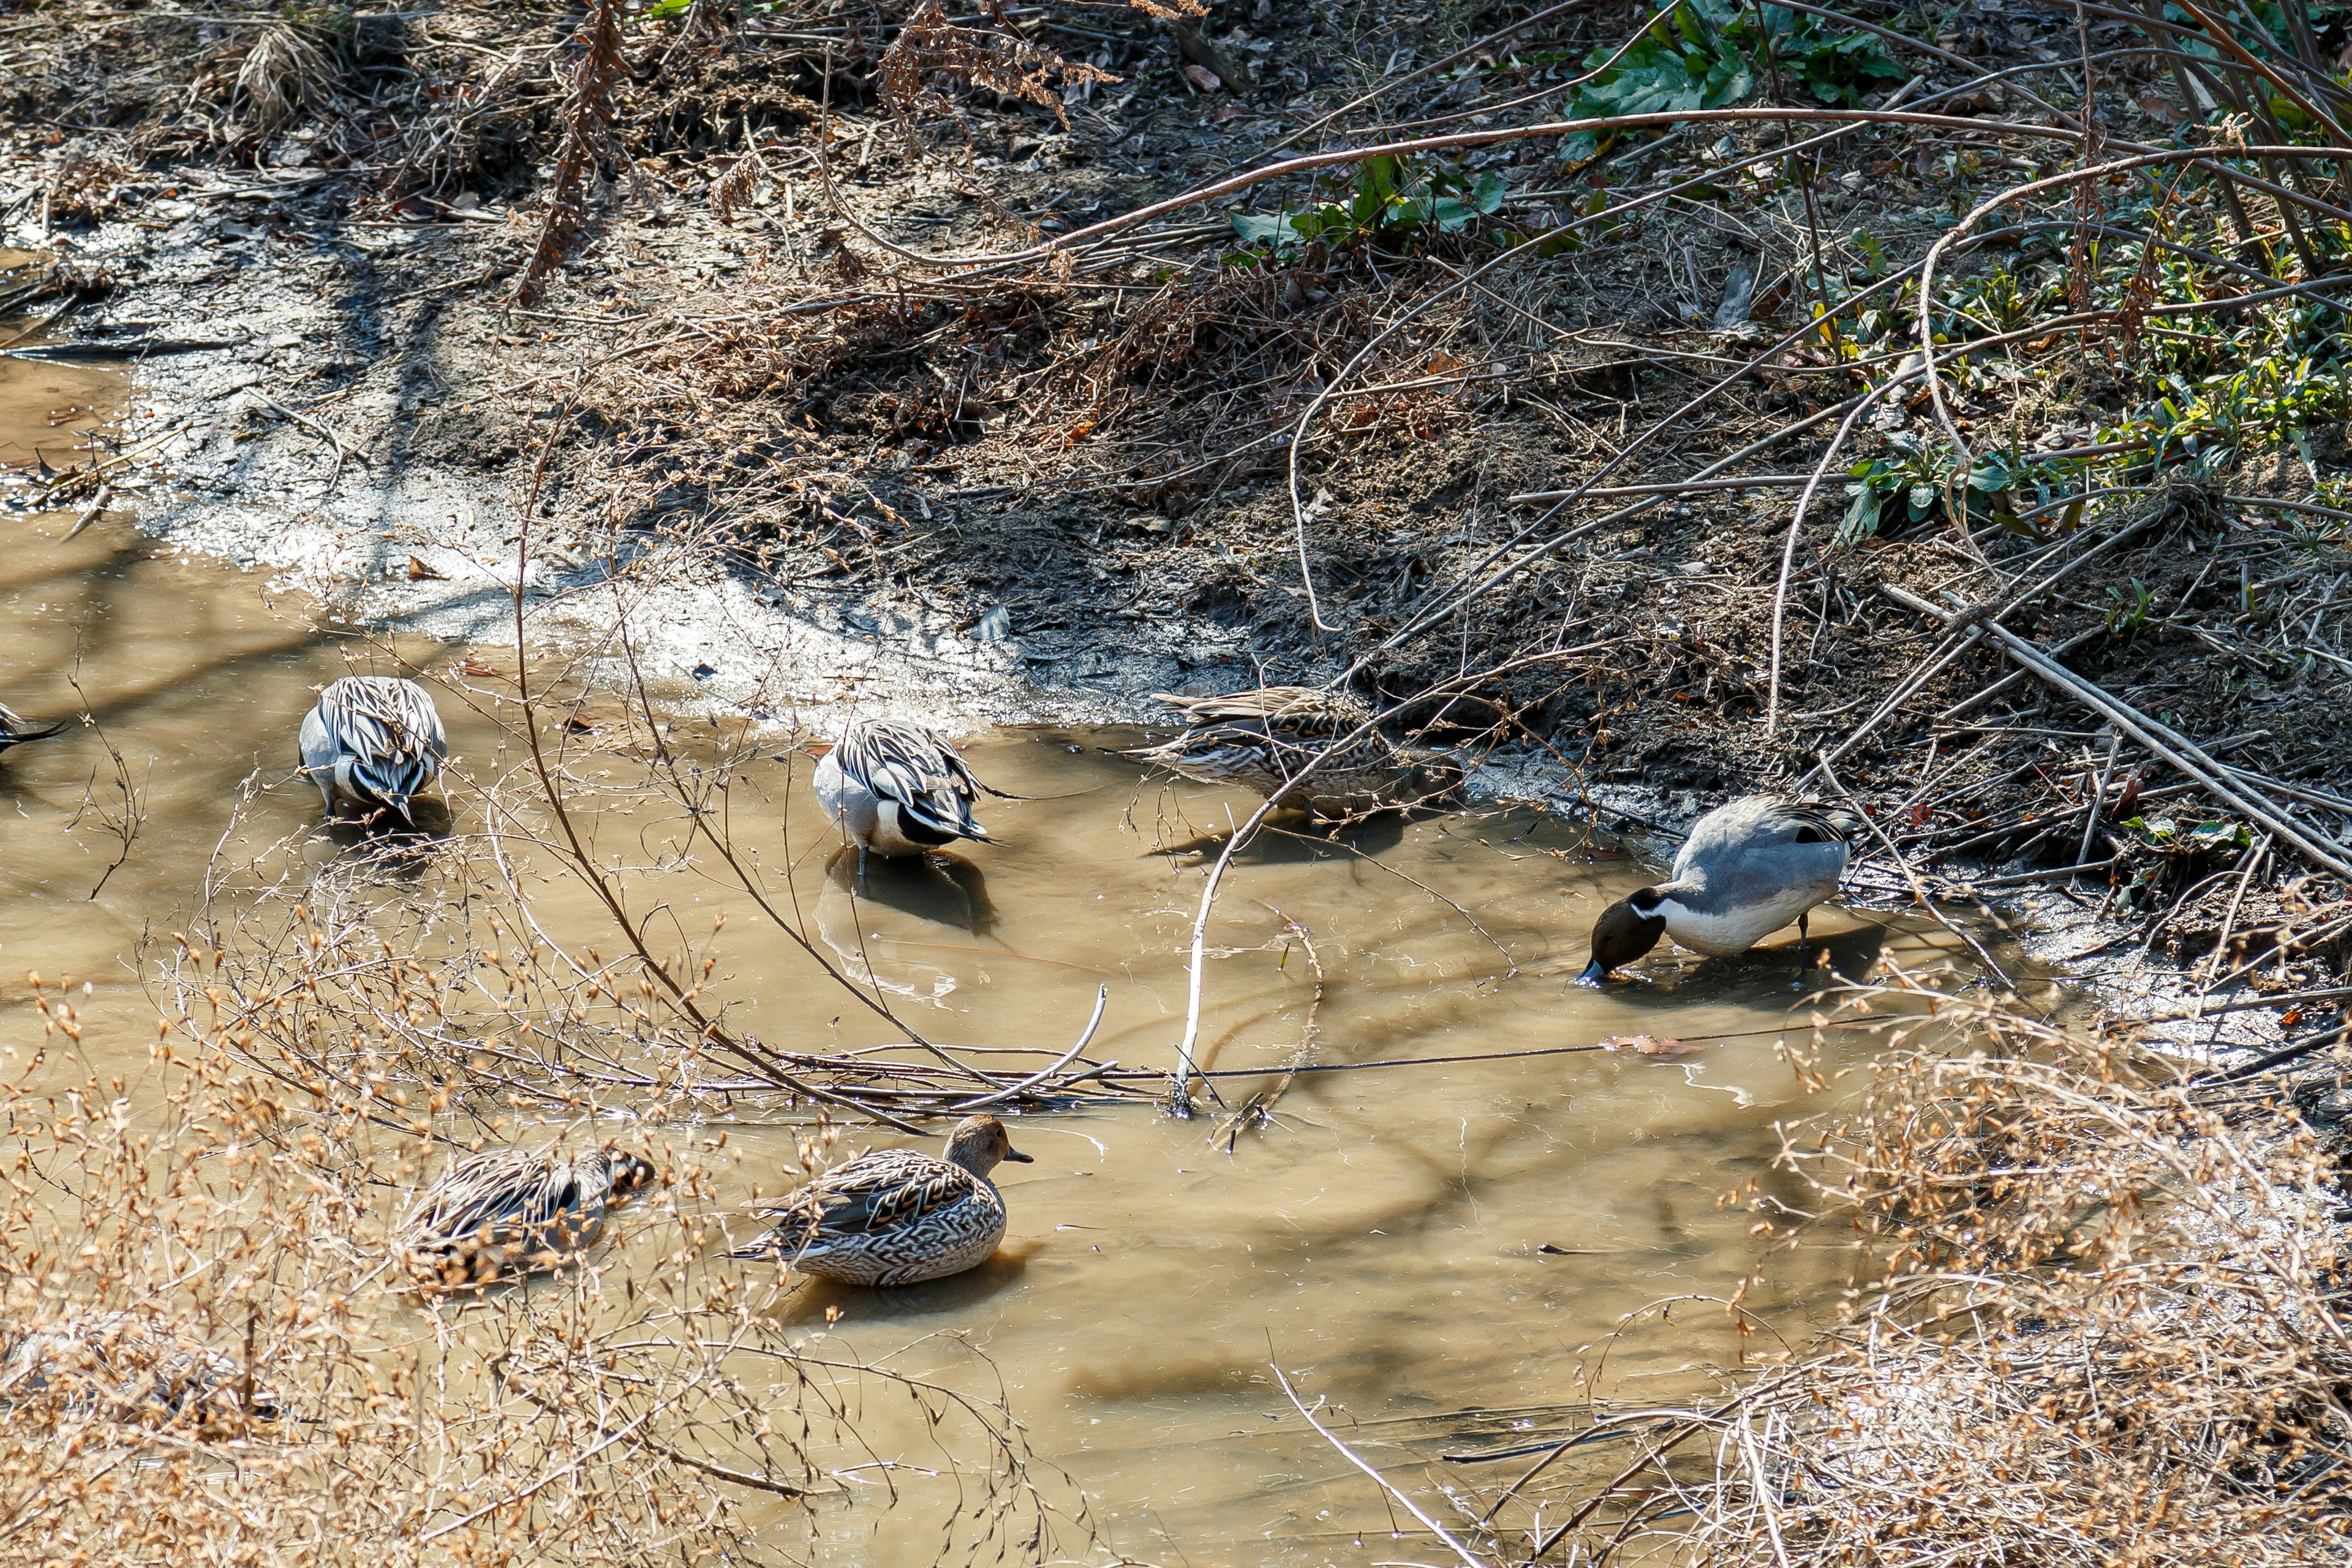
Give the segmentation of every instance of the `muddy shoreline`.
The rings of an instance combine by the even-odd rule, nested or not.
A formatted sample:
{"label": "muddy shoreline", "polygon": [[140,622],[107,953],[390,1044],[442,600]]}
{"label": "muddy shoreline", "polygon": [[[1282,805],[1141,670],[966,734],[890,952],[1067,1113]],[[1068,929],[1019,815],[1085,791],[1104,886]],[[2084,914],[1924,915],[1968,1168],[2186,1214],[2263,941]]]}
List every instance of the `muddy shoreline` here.
{"label": "muddy shoreline", "polygon": [[[50,238],[57,259],[106,279],[106,293],[58,336],[102,344],[119,332],[205,347],[128,359],[129,402],[108,467],[111,503],[166,546],[224,560],[309,600],[326,623],[363,637],[417,635],[448,644],[512,646],[521,500],[532,485],[531,409],[581,363],[627,351],[631,321],[513,308],[494,264],[513,226],[503,222],[352,224],[305,182],[236,200],[155,199],[148,216]],[[538,653],[600,649],[610,679],[638,674],[681,715],[742,718],[785,733],[824,730],[841,708],[897,711],[965,729],[1007,724],[1145,723],[1166,717],[1153,691],[1215,689],[1248,678],[1247,638],[1215,622],[1166,615],[1146,647],[1083,601],[1050,632],[976,624],[922,595],[764,584],[681,538],[591,524],[570,507],[532,538],[522,567],[529,645]],[[2034,966],[2073,977],[2117,1018],[2142,1019],[2196,1010],[2186,967],[2145,951],[2137,922],[2105,918],[2101,901],[2028,885],[1977,890],[2018,865],[1985,858],[1944,867],[1934,885],[2021,932],[2020,951]],[[1614,829],[1633,847],[1671,859],[1675,832],[1727,796],[1723,790],[1659,785],[1568,763],[1552,746],[1521,743],[1487,751],[1470,784],[1474,798],[1520,801]],[[2151,1036],[2194,1060],[2273,1048],[2281,1039],[2273,1016],[2250,1011],[2154,1025]],[[1854,892],[1881,908],[1909,902],[1899,879],[1875,875]],[[614,651],[614,627],[626,618],[628,651]]]}

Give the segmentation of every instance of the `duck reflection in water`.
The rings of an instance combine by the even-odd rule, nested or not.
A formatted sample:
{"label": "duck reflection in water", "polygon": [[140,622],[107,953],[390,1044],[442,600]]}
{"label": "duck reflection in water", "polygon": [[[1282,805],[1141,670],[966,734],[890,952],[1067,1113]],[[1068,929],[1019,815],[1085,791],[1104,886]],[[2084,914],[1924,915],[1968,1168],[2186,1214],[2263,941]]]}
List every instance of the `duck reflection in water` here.
{"label": "duck reflection in water", "polygon": [[1802,964],[1794,984],[1802,991],[1862,981],[1877,966],[1890,935],[1887,928],[1872,922],[1832,933],[1811,935],[1796,943],[1778,942],[1727,955],[1699,957],[1685,969],[1650,973],[1633,971],[1612,978],[1621,983],[1631,982],[1664,995],[1687,991],[1714,997],[1727,988],[1762,983],[1785,990],[1790,984],[1790,963],[1793,952]]}
{"label": "duck reflection in water", "polygon": [[786,1326],[812,1323],[967,1318],[973,1308],[1024,1281],[1029,1256],[1042,1248],[1034,1240],[1003,1243],[984,1263],[945,1278],[887,1287],[850,1285],[798,1272],[790,1279],[788,1290],[772,1310],[775,1322]]}
{"label": "duck reflection in water", "polygon": [[937,851],[917,858],[871,859],[862,882],[857,879],[858,858],[854,846],[844,845],[825,861],[827,888],[820,898],[838,896],[883,906],[927,921],[951,926],[975,936],[992,936],[998,915],[989,896],[984,875],[978,866],[956,855]]}
{"label": "duck reflection in water", "polygon": [[997,916],[980,868],[960,857],[937,850],[917,858],[868,858],[861,874],[859,849],[845,844],[827,859],[813,918],[818,936],[841,960],[845,972],[863,983],[910,997],[935,1001],[957,987],[957,974],[922,954],[964,952],[964,944],[940,941],[932,929],[943,927],[975,937],[993,940]]}

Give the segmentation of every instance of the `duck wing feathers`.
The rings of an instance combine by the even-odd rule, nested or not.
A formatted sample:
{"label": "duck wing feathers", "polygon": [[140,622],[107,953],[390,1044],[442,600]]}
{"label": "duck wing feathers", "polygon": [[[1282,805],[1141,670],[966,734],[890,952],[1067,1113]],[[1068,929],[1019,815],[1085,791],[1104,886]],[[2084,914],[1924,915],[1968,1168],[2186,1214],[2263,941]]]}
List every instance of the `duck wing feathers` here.
{"label": "duck wing feathers", "polygon": [[1360,725],[1368,715],[1360,703],[1320,688],[1270,687],[1232,693],[1194,696],[1155,692],[1154,699],[1180,713],[1190,726],[1255,721],[1306,732],[1330,734]]}
{"label": "duck wing feathers", "polygon": [[[1267,688],[1210,697],[1155,696],[1185,716],[1189,728],[1167,742],[1120,753],[1207,784],[1243,785],[1276,800],[1293,795],[1302,802],[1349,811],[1419,802],[1456,789],[1463,776],[1460,765],[1443,753],[1405,748],[1365,726],[1370,711],[1350,698],[1313,688]],[[1364,732],[1340,745],[1340,737],[1361,728]]]}
{"label": "duck wing feathers", "polygon": [[881,798],[897,803],[902,812],[946,835],[984,840],[990,837],[972,816],[972,805],[983,787],[964,759],[936,735],[911,722],[891,720],[852,721],[829,755],[847,781]]}
{"label": "duck wing feathers", "polygon": [[433,784],[448,752],[441,720],[429,694],[415,682],[393,677],[347,677],[328,685],[301,727],[299,744],[303,764],[316,775],[326,774],[336,789],[406,812],[411,799]]}
{"label": "duck wing feathers", "polygon": [[428,757],[436,763],[446,759],[447,745],[442,721],[429,695],[414,681],[390,677],[348,677],[331,683],[320,695],[317,710],[328,740],[341,752],[364,761],[390,763],[415,762]]}
{"label": "duck wing feathers", "polygon": [[789,1256],[854,1238],[874,1238],[913,1230],[952,1217],[952,1211],[977,1202],[993,1210],[1002,1205],[990,1184],[961,1167],[911,1149],[871,1152],[820,1175],[761,1216],[771,1222],[769,1231],[731,1256],[761,1257],[782,1252]]}
{"label": "duck wing feathers", "polygon": [[1733,801],[1700,818],[1677,855],[1674,868],[1675,882],[1731,898],[1758,895],[1766,889],[1834,882],[1848,861],[1852,841],[1863,831],[1863,824],[1847,809],[1767,795],[1754,795]]}

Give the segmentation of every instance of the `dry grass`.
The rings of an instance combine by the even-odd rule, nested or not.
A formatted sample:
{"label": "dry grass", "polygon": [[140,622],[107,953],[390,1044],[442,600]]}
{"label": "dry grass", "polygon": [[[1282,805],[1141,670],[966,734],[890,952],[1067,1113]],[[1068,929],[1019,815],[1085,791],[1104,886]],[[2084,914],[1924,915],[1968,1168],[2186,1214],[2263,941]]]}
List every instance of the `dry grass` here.
{"label": "dry grass", "polygon": [[155,1044],[152,1070],[132,1084],[88,1076],[72,998],[33,984],[47,1045],[5,1057],[0,1122],[16,1151],[0,1200],[0,1307],[8,1324],[0,1362],[0,1546],[15,1563],[307,1564],[664,1563],[706,1555],[749,1563],[795,1561],[820,1509],[841,1500],[840,1467],[871,1461],[856,1436],[897,1398],[948,1458],[975,1477],[942,1550],[987,1556],[1051,1534],[1009,1414],[998,1405],[788,1341],[739,1272],[702,1265],[714,1239],[698,1171],[677,1151],[644,1136],[633,1145],[660,1166],[662,1191],[616,1216],[634,1247],[626,1273],[601,1262],[476,1299],[418,1300],[393,1264],[389,1232],[402,1201],[437,1161],[433,1139],[391,1124],[367,1093],[299,1094],[236,1066],[225,1023],[182,1016]]}
{"label": "dry grass", "polygon": [[[1789,1142],[1783,1163],[1809,1179],[1822,1211],[1790,1233],[1786,1198],[1759,1202],[1759,1231],[1780,1227],[1791,1246],[1852,1247],[1858,1275],[1843,1321],[1816,1349],[1751,1375],[1719,1406],[1690,1416],[1638,1422],[1639,1455],[1603,1492],[1570,1500],[1574,1529],[1536,1528],[1593,1563],[1656,1551],[1680,1563],[1802,1568],[1859,1563],[1976,1568],[2070,1564],[2307,1563],[2339,1560],[2352,1529],[2352,1329],[2343,1314],[2336,1157],[2306,1127],[2241,1100],[2227,1103],[2137,1062],[2120,1041],[2076,1037],[1990,1006],[1927,998],[1974,1046],[1959,1054],[1901,1049],[1879,1065],[1860,1105]],[[1914,991],[1858,996],[1878,1010],[1923,999]]]}

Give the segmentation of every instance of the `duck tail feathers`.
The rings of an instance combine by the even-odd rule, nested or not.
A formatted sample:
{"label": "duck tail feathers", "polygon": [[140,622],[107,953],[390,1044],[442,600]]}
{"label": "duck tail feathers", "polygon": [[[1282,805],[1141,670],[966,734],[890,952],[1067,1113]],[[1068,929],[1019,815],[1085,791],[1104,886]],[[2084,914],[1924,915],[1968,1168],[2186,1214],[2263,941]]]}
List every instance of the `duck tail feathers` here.
{"label": "duck tail feathers", "polygon": [[378,762],[362,759],[352,761],[346,776],[353,793],[407,816],[416,797],[434,785],[439,769],[425,758],[418,757],[397,762]]}
{"label": "duck tail feathers", "polygon": [[63,732],[71,726],[68,721],[44,726],[21,723],[0,724],[0,751],[16,744],[51,738]]}
{"label": "duck tail feathers", "polygon": [[909,820],[948,838],[961,837],[989,842],[990,835],[972,815],[970,800],[950,791],[936,790],[902,807],[902,820]]}

